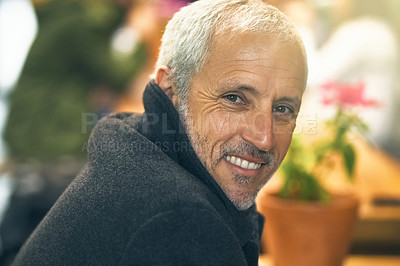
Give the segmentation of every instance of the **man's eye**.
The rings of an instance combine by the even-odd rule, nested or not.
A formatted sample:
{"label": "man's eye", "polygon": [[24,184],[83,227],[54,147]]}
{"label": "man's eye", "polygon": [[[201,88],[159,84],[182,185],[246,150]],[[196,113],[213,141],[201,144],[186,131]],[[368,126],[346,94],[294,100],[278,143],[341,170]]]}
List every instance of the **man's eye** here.
{"label": "man's eye", "polygon": [[236,104],[242,104],[244,103],[243,99],[239,96],[234,94],[230,94],[225,96],[224,97],[224,98],[231,102],[235,103]]}
{"label": "man's eye", "polygon": [[285,106],[278,106],[273,108],[273,112],[275,112],[283,114],[294,114],[294,112],[292,108]]}
{"label": "man's eye", "polygon": [[280,106],[273,107],[274,120],[278,123],[285,123],[292,122],[296,117],[295,111],[290,107],[284,105],[280,105]]}

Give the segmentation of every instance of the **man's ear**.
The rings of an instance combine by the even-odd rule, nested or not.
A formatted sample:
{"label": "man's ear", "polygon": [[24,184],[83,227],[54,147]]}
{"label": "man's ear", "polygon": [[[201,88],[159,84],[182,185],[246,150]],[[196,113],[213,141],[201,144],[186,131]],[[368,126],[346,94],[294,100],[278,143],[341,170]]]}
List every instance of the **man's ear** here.
{"label": "man's ear", "polygon": [[171,73],[169,68],[165,66],[161,66],[156,70],[155,77],[155,82],[164,92],[164,93],[170,98],[171,102],[174,95],[174,90],[172,84],[172,83],[170,80],[170,75]]}

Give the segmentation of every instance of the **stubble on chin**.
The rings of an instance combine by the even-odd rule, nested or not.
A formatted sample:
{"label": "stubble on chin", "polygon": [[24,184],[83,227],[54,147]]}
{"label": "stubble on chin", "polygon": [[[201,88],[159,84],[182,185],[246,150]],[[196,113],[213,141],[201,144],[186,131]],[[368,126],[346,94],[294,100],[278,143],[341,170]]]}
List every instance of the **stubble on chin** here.
{"label": "stubble on chin", "polygon": [[222,188],[228,197],[236,207],[239,210],[246,210],[254,204],[256,197],[263,186],[268,182],[269,178],[267,178],[254,190],[246,192],[239,192],[241,187],[243,189],[247,186],[252,184],[257,181],[256,177],[251,177],[238,175],[234,174],[234,181],[238,190],[239,191],[233,191],[226,188]]}
{"label": "stubble on chin", "polygon": [[237,188],[233,189],[233,190],[223,186],[221,186],[221,188],[224,192],[226,195],[238,210],[242,210],[240,211],[246,210],[251,207],[254,203],[259,190],[261,189],[261,187],[254,191],[244,192]]}

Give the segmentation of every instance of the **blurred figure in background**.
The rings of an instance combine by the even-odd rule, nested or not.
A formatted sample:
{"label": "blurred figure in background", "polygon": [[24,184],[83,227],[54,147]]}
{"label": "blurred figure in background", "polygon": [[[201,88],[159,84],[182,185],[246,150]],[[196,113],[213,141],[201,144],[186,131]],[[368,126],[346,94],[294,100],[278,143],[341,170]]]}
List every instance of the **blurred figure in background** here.
{"label": "blurred figure in background", "polygon": [[[36,9],[40,28],[39,33],[30,53],[20,79],[11,98],[11,111],[5,134],[12,157],[22,160],[53,160],[60,157],[73,156],[82,158],[86,155],[83,145],[87,139],[91,126],[105,113],[118,109],[117,98],[131,87],[131,83],[139,82],[143,74],[153,67],[158,49],[160,34],[168,16],[189,1],[176,0],[128,1],[114,1],[125,3],[122,7],[109,0],[96,1],[60,0],[51,0],[37,5]],[[142,107],[135,108],[133,103],[124,111],[142,111]],[[134,101],[141,100],[141,91],[135,93]],[[98,117],[85,116],[90,112],[95,112]],[[25,137],[26,132],[30,133],[30,138]]]}
{"label": "blurred figure in background", "polygon": [[[114,59],[111,54],[110,43],[110,37],[117,27],[123,22],[125,9],[108,0],[94,1],[62,0],[53,0],[37,4],[36,8],[39,24],[39,32],[30,52],[18,83],[10,98],[11,109],[5,134],[6,139],[9,145],[11,157],[21,161],[34,160],[45,162],[49,160],[54,161],[62,157],[69,156],[83,158],[87,155],[83,148],[83,144],[87,139],[89,131],[82,123],[83,114],[95,112],[90,105],[90,98],[97,88],[101,90],[108,90],[109,94],[114,94],[123,90],[129,80],[135,73],[140,66],[139,60],[133,60],[134,57]],[[102,107],[101,111],[111,110],[112,106]]]}

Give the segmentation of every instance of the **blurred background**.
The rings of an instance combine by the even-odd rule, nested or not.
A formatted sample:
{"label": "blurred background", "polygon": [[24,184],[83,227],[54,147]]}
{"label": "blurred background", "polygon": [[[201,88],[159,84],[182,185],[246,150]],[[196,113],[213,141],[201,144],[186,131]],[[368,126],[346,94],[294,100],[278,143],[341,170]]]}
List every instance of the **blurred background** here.
{"label": "blurred background", "polygon": [[[178,9],[192,1],[176,0],[0,0],[0,152],[0,265],[8,265],[24,241],[85,163],[87,141],[91,130],[99,119],[110,112],[143,112],[141,96],[156,61],[163,29],[167,21]],[[331,115],[333,111],[321,104],[321,86],[327,82],[364,83],[367,96],[380,102],[379,108],[359,111],[369,126],[368,145],[359,144],[360,155],[355,186],[365,203],[361,211],[362,222],[358,227],[352,252],[356,254],[400,254],[400,122],[400,52],[399,48],[400,28],[400,0],[270,0],[269,2],[285,12],[297,26],[305,42],[309,64],[309,82],[296,134],[318,135],[323,120]]]}

